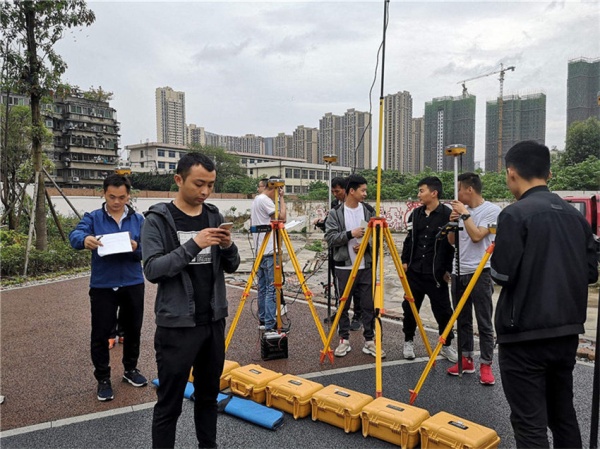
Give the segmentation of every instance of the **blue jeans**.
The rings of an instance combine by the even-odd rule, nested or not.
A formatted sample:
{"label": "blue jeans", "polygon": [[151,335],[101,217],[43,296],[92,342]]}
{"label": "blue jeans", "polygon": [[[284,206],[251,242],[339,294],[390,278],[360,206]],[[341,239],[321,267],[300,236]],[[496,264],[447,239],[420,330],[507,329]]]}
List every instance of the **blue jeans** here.
{"label": "blue jeans", "polygon": [[[494,338],[494,331],[492,322],[493,316],[493,306],[492,302],[493,286],[489,268],[485,269],[481,274],[463,308],[458,318],[458,334],[463,356],[468,357],[473,357],[474,346],[473,327],[473,315],[472,311],[474,307],[479,334],[480,358],[480,363],[491,365],[493,360]],[[452,282],[451,289],[454,308],[456,307],[474,274],[461,275],[459,280],[456,275],[452,274]]]}
{"label": "blue jeans", "polygon": [[259,266],[257,274],[258,280],[258,302],[259,320],[264,323],[266,329],[276,329],[276,290],[274,284],[274,267],[273,254],[269,255],[264,255]]}

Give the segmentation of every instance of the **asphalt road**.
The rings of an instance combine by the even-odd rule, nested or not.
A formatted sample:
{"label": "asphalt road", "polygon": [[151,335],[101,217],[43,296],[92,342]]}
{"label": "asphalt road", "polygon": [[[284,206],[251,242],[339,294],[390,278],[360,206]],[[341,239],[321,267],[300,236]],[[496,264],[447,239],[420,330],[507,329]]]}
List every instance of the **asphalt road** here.
{"label": "asphalt road", "polygon": [[[110,351],[116,400],[106,403],[97,402],[89,352],[89,321],[88,277],[2,292],[1,315],[0,393],[7,399],[0,407],[0,445],[5,448],[122,447],[150,447],[151,408],[156,394],[152,387],[137,389],[121,382],[122,368],[120,364],[121,346]],[[375,391],[374,358],[361,352],[363,340],[360,331],[351,334],[352,351],[345,357],[321,364],[318,358],[323,345],[308,305],[300,300],[288,301],[290,325],[289,359],[261,361],[258,333],[253,315],[256,306],[253,293],[243,306],[240,322],[235,330],[227,357],[243,365],[254,363],[279,372],[305,376],[326,385],[332,384],[373,395]],[[494,429],[502,439],[500,447],[514,447],[508,409],[496,365],[496,386],[482,386],[475,375],[466,375],[462,378],[449,377],[445,372],[450,363],[440,359],[430,373],[414,405],[427,409],[432,415],[442,410]],[[306,418],[296,421],[286,414],[284,427],[276,431],[269,431],[227,415],[220,415],[218,441],[220,447],[358,448],[363,447],[392,447],[389,443],[372,438],[363,438],[360,433],[346,434],[341,429]],[[409,362],[402,359],[401,351],[403,342],[400,321],[384,320],[382,336],[387,357],[383,365],[383,396],[407,403],[410,389],[414,388],[426,364],[424,346],[417,340],[417,359]],[[588,364],[577,364],[575,379],[575,401],[585,443],[589,439],[593,367]],[[154,285],[147,284],[146,307],[139,367],[148,378],[157,377],[152,344],[154,328],[153,313]],[[186,401],[179,423],[177,447],[195,447],[191,403]],[[231,285],[228,290],[231,318],[238,308],[242,290]],[[325,308],[317,305],[319,325],[325,316]],[[435,333],[428,332],[430,343],[435,345]]]}

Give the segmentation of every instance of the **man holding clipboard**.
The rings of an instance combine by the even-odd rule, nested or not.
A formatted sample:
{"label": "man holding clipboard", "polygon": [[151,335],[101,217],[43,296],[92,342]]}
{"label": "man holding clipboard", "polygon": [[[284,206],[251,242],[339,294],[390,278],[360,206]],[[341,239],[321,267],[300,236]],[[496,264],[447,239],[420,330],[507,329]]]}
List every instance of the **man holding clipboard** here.
{"label": "man holding clipboard", "polygon": [[147,379],[138,371],[137,366],[140,350],[140,338],[144,308],[144,279],[141,263],[142,256],[140,243],[143,217],[129,206],[131,184],[128,178],[114,174],[105,179],[103,185],[105,202],[101,208],[85,214],[81,221],[69,235],[71,246],[77,250],[86,249],[92,252],[90,287],[91,319],[91,356],[94,367],[94,376],[98,382],[97,397],[99,401],[108,401],[114,398],[112,387],[109,348],[107,342],[116,323],[118,306],[120,309],[120,320],[124,333],[123,358],[124,372],[122,380],[136,387],[147,386]]}

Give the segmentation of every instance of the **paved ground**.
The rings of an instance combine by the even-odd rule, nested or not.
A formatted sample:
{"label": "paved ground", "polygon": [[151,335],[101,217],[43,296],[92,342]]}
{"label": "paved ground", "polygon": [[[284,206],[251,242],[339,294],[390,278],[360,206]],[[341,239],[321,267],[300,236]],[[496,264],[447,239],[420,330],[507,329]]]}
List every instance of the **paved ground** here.
{"label": "paved ground", "polygon": [[[111,351],[115,400],[107,403],[97,402],[95,395],[95,385],[89,353],[89,322],[88,277],[1,292],[0,393],[7,399],[0,407],[1,447],[149,447],[151,411],[156,392],[150,387],[137,389],[120,382],[122,371],[120,360],[122,348],[118,346]],[[326,385],[333,384],[374,395],[375,377],[372,357],[360,351],[363,342],[360,332],[352,332],[351,339],[353,349],[346,358],[336,359],[334,364],[319,364],[319,353],[323,346],[307,304],[300,299],[288,301],[290,325],[289,358],[265,362],[261,360],[258,333],[253,315],[257,303],[253,293],[244,305],[240,322],[234,334],[227,358],[243,364],[256,363],[279,372],[307,376]],[[461,379],[449,377],[444,373],[450,362],[439,360],[429,375],[415,405],[425,408],[432,414],[443,410],[495,429],[503,440],[501,447],[514,447],[508,418],[509,414],[496,368],[497,384],[491,388],[480,385],[476,376],[466,375]],[[276,432],[267,431],[224,414],[219,421],[219,444],[223,447],[383,447],[389,444],[371,438],[365,439],[358,433],[347,435],[339,429],[307,419],[295,421],[287,414],[284,427]],[[390,319],[383,322],[383,339],[387,357],[383,369],[383,395],[407,403],[409,399],[409,389],[414,388],[426,364],[425,349],[417,339],[417,361],[403,361],[401,354],[403,340],[400,321]],[[577,364],[575,384],[577,409],[585,442],[589,435],[591,398],[592,368],[591,364]],[[154,328],[152,311],[155,286],[147,283],[146,308],[139,368],[150,378],[157,376],[152,343]],[[194,437],[190,406],[186,402],[178,433],[178,447],[194,447]],[[231,277],[228,292],[231,317],[238,308],[241,292],[247,276],[241,273]],[[321,273],[307,280],[312,290],[318,292]],[[324,306],[318,305],[319,324],[326,315]],[[430,342],[435,345],[435,332],[428,332]]]}

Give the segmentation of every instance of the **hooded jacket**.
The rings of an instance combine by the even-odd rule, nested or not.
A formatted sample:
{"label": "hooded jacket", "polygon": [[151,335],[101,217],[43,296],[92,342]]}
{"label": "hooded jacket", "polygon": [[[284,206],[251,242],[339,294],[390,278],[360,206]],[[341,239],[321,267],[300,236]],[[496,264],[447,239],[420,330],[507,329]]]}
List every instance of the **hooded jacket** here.
{"label": "hooded jacket", "polygon": [[[195,327],[195,305],[193,285],[189,274],[186,269],[189,263],[202,249],[191,239],[180,245],[174,220],[165,202],[154,205],[144,214],[146,218],[142,231],[142,240],[144,267],[144,273],[149,281],[158,285],[155,307],[156,325],[166,327]],[[211,246],[211,254],[214,283],[212,296],[210,300],[213,322],[228,316],[228,306],[224,273],[234,273],[241,262],[237,246],[233,243],[228,249],[222,249],[218,246]],[[208,214],[208,227],[218,227],[224,220],[217,207],[205,202],[203,206]]]}
{"label": "hooded jacket", "polygon": [[[325,223],[326,227],[325,239],[333,251],[333,258],[336,266],[352,266],[352,260],[348,251],[348,243],[352,238],[351,231],[346,230],[344,214],[344,206],[340,205],[330,211]],[[367,223],[375,214],[374,209],[369,205],[363,202],[362,205],[364,213],[364,219]],[[363,260],[366,268],[370,268],[372,264],[372,258],[371,251],[367,250],[364,254]]]}
{"label": "hooded jacket", "polygon": [[96,236],[104,234],[123,232],[130,232],[130,238],[138,243],[137,249],[130,253],[113,254],[101,257],[96,250],[92,250],[90,288],[112,288],[129,286],[144,283],[144,278],[141,263],[142,258],[141,241],[141,230],[144,217],[127,205],[127,214],[122,223],[121,228],[105,209],[105,202],[101,208],[85,214],[74,230],[69,233],[70,245],[77,250],[84,250],[84,241],[87,236]]}

